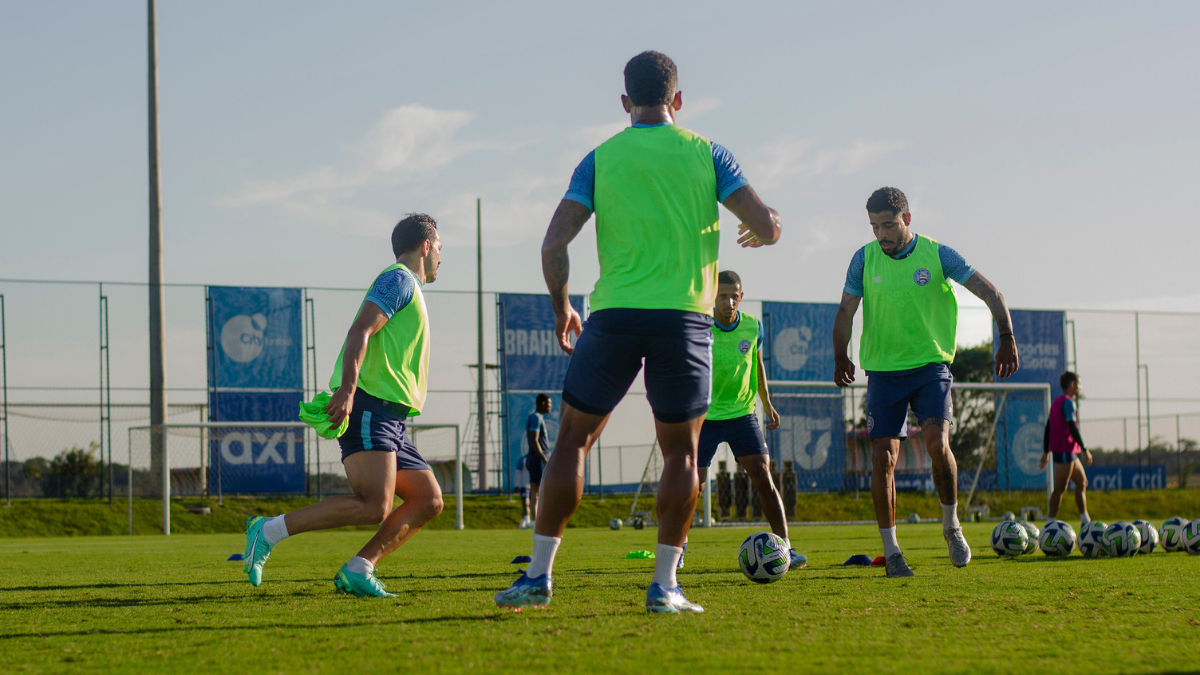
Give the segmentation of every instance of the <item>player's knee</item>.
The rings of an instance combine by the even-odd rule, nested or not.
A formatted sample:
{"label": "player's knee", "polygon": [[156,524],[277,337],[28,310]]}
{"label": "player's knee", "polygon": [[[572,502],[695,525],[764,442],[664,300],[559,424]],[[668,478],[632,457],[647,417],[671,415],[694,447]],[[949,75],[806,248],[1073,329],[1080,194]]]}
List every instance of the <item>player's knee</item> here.
{"label": "player's knee", "polygon": [[427,513],[431,519],[439,515],[444,510],[444,501],[441,495],[437,495],[429,501],[426,509]]}
{"label": "player's knee", "polygon": [[876,450],[873,454],[873,463],[875,471],[883,471],[890,472],[894,471],[897,461],[896,455],[888,451],[884,451]]}
{"label": "player's knee", "polygon": [[365,502],[363,508],[363,524],[377,524],[381,523],[390,515],[392,508],[392,504],[380,501],[374,502]]}
{"label": "player's knee", "polygon": [[1088,486],[1088,481],[1085,477],[1081,477],[1075,480],[1076,484],[1076,491],[1081,492],[1085,491]]}

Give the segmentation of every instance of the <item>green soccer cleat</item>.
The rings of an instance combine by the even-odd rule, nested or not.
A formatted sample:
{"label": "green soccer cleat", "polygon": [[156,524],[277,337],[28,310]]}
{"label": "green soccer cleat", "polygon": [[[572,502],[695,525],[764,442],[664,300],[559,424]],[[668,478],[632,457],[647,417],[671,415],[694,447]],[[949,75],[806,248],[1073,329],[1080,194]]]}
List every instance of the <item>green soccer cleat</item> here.
{"label": "green soccer cleat", "polygon": [[370,573],[364,575],[350,572],[344,564],[334,579],[335,588],[344,593],[357,597],[376,597],[383,598],[396,597],[396,595],[386,591],[382,583]]}
{"label": "green soccer cleat", "polygon": [[263,535],[262,529],[268,518],[261,516],[254,516],[246,520],[246,544],[244,556],[244,571],[247,575],[250,583],[256,587],[261,584],[263,566],[269,557],[273,547]]}

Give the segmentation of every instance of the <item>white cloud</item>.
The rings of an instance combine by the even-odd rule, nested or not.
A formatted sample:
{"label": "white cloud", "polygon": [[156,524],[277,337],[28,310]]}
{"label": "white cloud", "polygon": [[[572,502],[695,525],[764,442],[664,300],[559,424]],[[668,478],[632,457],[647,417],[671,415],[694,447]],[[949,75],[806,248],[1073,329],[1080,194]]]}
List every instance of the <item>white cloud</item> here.
{"label": "white cloud", "polygon": [[756,161],[748,162],[754,183],[766,189],[778,186],[787,181],[801,181],[824,175],[844,176],[857,172],[888,154],[902,149],[909,144],[903,141],[879,142],[858,140],[845,147],[816,149],[812,140],[803,138],[785,137],[770,144],[759,153],[760,158]]}
{"label": "white cloud", "polygon": [[685,120],[690,120],[700,116],[717,108],[721,105],[721,100],[716,98],[708,97],[689,100],[685,97],[683,106],[679,112],[679,117]]}

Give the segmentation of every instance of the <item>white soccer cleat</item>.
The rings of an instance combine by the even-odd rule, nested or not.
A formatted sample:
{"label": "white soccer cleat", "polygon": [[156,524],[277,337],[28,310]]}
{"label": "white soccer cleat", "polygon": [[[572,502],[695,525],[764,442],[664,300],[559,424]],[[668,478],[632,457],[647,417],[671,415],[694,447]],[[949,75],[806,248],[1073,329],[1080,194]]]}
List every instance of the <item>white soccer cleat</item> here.
{"label": "white soccer cleat", "polygon": [[943,534],[948,545],[949,553],[952,564],[959,568],[965,567],[970,561],[972,556],[970,548],[963,535],[961,527],[957,527]]}

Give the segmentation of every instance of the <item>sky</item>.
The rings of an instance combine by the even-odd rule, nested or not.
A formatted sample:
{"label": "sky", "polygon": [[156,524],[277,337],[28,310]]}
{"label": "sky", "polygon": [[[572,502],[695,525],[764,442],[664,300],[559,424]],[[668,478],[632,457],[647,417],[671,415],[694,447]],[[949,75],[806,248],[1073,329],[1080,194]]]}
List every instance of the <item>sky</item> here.
{"label": "sky", "polygon": [[[850,256],[871,237],[863,203],[874,188],[894,184],[910,196],[914,230],[952,246],[1002,291],[1012,307],[1200,311],[1200,293],[1193,278],[1196,231],[1186,224],[1200,156],[1200,89],[1195,86],[1200,56],[1200,5],[1185,2],[1060,4],[762,2],[733,8],[727,3],[410,3],[366,2],[160,3],[158,24],[165,278],[176,283],[364,288],[391,259],[387,233],[402,213],[425,210],[439,219],[445,245],[441,275],[431,291],[475,288],[475,199],[482,199],[484,284],[491,291],[542,292],[538,246],[575,165],[590,149],[629,123],[619,104],[624,61],[645,48],[665,52],[677,62],[684,105],[677,122],[731,149],[764,201],[780,211],[784,230],[779,245],[747,252],[736,248],[733,216],[723,210],[722,267],[739,270],[750,299],[837,302]],[[0,223],[0,278],[142,281],[146,279],[147,224],[145,5],[138,2],[0,4]],[[589,224],[572,247],[572,291],[587,292],[598,276],[593,230]],[[1133,395],[1133,375],[1096,389],[1113,397]],[[194,299],[168,308],[168,322],[183,331],[181,313],[196,311]],[[1141,336],[1148,341],[1196,334],[1184,324]],[[1193,382],[1162,385],[1177,396],[1196,396]],[[447,323],[474,326],[469,304]],[[1111,330],[1101,321],[1087,338],[1100,343]],[[142,383],[140,359],[125,371],[131,383]],[[61,302],[44,294],[35,299],[44,310]],[[1,287],[19,306],[21,289]],[[971,335],[986,336],[986,314]],[[1155,372],[1174,369],[1164,355]]]}

